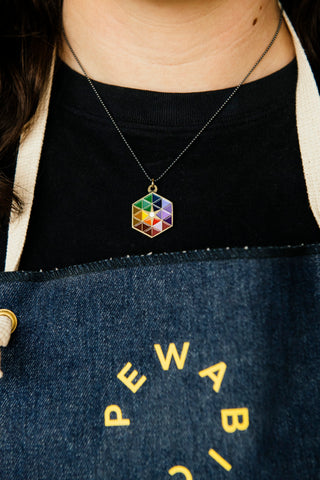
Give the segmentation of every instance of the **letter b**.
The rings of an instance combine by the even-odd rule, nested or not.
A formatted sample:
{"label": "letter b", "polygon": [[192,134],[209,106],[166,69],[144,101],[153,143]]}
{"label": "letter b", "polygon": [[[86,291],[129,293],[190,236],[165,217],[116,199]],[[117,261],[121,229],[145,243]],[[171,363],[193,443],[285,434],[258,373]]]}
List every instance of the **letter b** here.
{"label": "letter b", "polygon": [[[249,412],[248,408],[238,408],[234,409],[225,409],[221,410],[221,414],[222,426],[224,430],[228,433],[233,433],[237,430],[243,431],[248,429],[249,425]],[[230,424],[229,419],[232,419]],[[240,417],[243,419],[240,421]]]}

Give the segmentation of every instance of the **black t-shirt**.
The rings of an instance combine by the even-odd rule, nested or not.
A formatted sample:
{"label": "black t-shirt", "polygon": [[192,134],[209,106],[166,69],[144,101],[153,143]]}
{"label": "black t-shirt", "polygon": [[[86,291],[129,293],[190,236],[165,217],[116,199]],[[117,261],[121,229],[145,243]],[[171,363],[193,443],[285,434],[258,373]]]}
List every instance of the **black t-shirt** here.
{"label": "black t-shirt", "polygon": [[[157,184],[159,194],[172,201],[174,206],[174,226],[152,239],[131,228],[131,204],[146,194],[150,182],[145,176],[98,101],[85,78],[60,61],[55,75],[49,114],[30,222],[20,268],[24,270],[48,269],[118,256],[216,247],[281,245],[316,242],[320,240],[320,232],[309,207],[297,136],[295,112],[295,92],[297,76],[297,65],[295,60],[278,72],[242,86],[226,107],[188,150]],[[96,87],[129,143],[149,175],[155,178],[162,173],[230,94],[232,89],[190,93],[164,93],[96,83]]]}

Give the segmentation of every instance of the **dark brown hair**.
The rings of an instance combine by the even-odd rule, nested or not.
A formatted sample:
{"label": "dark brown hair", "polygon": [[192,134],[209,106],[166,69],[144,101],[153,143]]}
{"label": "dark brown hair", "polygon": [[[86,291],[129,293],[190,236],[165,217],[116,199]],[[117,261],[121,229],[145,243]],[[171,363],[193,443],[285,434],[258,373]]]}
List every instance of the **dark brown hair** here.
{"label": "dark brown hair", "polygon": [[[48,77],[53,49],[55,45],[59,45],[61,37],[62,13],[62,0],[2,0],[0,6],[0,157],[0,223],[8,219],[11,209],[19,213],[24,205],[13,191],[12,181],[5,176],[6,164],[6,158],[10,157],[18,143],[20,135],[24,127],[32,118],[34,114]],[[294,25],[307,53],[316,78],[320,80],[320,0],[283,0],[283,5]]]}
{"label": "dark brown hair", "polygon": [[61,33],[62,0],[2,0],[0,6],[0,146],[0,223],[8,219],[11,208],[16,212],[20,212],[23,206],[21,201],[13,191],[12,181],[8,179],[4,173],[7,167],[8,158],[12,158],[13,153],[17,146],[20,135],[24,127],[34,115],[49,74],[51,61],[54,45],[60,42]]}
{"label": "dark brown hair", "polygon": [[283,0],[282,4],[284,8],[291,20],[307,54],[317,81],[320,82],[320,0]]}

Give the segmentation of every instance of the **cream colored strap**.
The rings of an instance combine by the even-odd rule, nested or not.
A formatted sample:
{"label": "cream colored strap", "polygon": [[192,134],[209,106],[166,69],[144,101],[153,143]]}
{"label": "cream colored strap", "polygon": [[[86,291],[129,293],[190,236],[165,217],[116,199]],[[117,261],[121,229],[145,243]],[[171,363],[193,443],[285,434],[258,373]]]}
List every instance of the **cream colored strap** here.
{"label": "cream colored strap", "polygon": [[49,80],[45,92],[37,109],[32,126],[27,136],[21,136],[14,182],[14,186],[18,194],[22,199],[24,203],[24,209],[22,214],[17,219],[11,216],[9,226],[5,267],[5,271],[12,271],[18,269],[20,260],[25,242],[31,211],[33,202],[34,192],[44,136],[48,114],[54,68],[55,60],[55,54],[53,58]]}
{"label": "cream colored strap", "polygon": [[288,17],[285,15],[288,27],[291,33],[295,47],[298,66],[298,78],[296,94],[296,108],[297,128],[304,174],[306,183],[310,207],[319,226],[320,226],[320,98],[318,88],[308,61],[299,39]]}

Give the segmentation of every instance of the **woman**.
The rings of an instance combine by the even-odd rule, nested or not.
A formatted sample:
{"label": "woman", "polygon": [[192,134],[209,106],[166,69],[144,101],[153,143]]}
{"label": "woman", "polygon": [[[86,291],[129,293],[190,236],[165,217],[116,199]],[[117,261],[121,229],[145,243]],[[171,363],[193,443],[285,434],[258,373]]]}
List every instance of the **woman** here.
{"label": "woman", "polygon": [[[275,1],[153,1],[129,0],[125,2],[65,0],[61,2],[7,2],[2,17],[1,110],[1,142],[3,165],[2,245],[4,271],[1,275],[2,323],[11,330],[17,315],[18,327],[4,353],[4,375],[1,381],[1,470],[5,478],[51,478],[134,479],[191,478],[284,479],[316,478],[319,472],[317,386],[319,379],[319,281],[318,147],[319,97],[315,79],[297,35]],[[319,1],[288,4],[288,13],[300,35],[316,78],[319,73],[318,36]],[[15,171],[13,208],[10,186]],[[9,229],[4,219],[12,212]],[[294,109],[297,83],[297,116]],[[18,157],[15,151],[22,133]]]}

